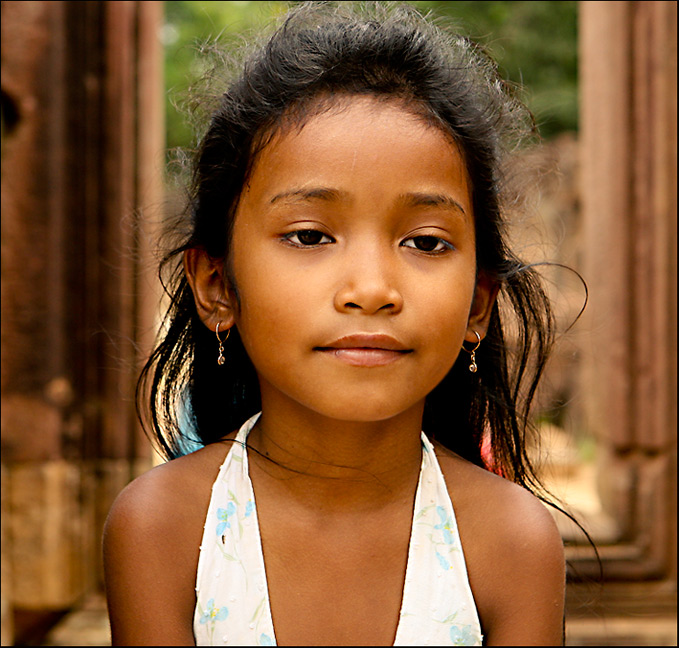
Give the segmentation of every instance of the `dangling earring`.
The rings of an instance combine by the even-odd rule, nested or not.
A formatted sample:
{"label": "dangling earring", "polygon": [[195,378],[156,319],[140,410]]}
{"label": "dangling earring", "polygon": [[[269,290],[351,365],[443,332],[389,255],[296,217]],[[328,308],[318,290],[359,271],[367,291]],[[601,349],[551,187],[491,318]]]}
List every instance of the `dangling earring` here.
{"label": "dangling earring", "polygon": [[478,340],[476,346],[471,350],[466,349],[463,344],[462,348],[466,351],[471,354],[471,359],[469,367],[469,372],[476,373],[478,369],[476,362],[475,355],[476,350],[479,348],[481,342],[481,338],[478,332],[475,329],[474,332]]}
{"label": "dangling earring", "polygon": [[227,329],[226,336],[222,342],[219,336],[219,328],[222,322],[218,322],[216,326],[215,333],[217,337],[219,345],[219,354],[217,362],[221,367],[225,362],[223,343],[225,343],[228,338],[230,334],[230,329]]}

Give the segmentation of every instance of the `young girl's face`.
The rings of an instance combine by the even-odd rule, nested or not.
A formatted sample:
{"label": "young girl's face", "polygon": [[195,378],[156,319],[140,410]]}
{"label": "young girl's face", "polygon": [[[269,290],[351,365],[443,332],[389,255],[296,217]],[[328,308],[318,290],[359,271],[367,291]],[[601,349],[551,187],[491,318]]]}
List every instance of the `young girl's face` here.
{"label": "young girl's face", "polygon": [[491,299],[489,290],[476,286],[475,236],[470,184],[461,154],[452,140],[398,103],[363,97],[348,99],[331,110],[310,118],[301,129],[292,127],[279,132],[258,156],[236,212],[231,249],[231,266],[241,305],[234,309],[235,324],[260,378],[263,409],[274,399],[336,419],[363,421],[385,420],[412,408],[422,408],[426,396],[450,370],[465,339],[475,343],[474,327],[483,336]]}

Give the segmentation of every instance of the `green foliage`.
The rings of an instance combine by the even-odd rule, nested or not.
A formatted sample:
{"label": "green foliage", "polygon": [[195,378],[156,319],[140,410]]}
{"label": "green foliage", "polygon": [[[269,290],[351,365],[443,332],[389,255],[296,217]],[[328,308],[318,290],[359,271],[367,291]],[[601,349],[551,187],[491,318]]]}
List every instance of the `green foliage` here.
{"label": "green foliage", "polygon": [[[564,130],[577,130],[577,1],[412,1],[422,11],[450,19],[464,33],[483,45],[498,62],[504,79],[524,85],[524,99],[535,115],[542,135],[548,138]],[[198,50],[204,42],[220,38],[231,37],[266,24],[276,15],[286,10],[291,2],[243,1],[196,1],[177,0],[165,2],[165,20],[162,37],[165,47],[165,70],[167,94],[167,148],[193,146],[195,137],[185,115],[174,106],[182,101],[188,87],[201,73]]]}
{"label": "green foliage", "polygon": [[524,100],[534,113],[542,135],[548,138],[561,132],[577,130],[578,120],[577,61],[577,2],[573,1],[417,1],[411,2],[424,13],[430,11],[436,15],[452,19],[461,32],[482,44],[498,63],[503,77],[524,87]]}
{"label": "green foliage", "polygon": [[211,41],[231,38],[271,21],[274,16],[286,10],[288,2],[247,1],[213,1],[177,0],[165,2],[165,21],[162,34],[162,40],[165,46],[166,128],[167,148],[190,147],[195,144],[195,135],[181,107],[189,87],[202,75],[200,48]]}

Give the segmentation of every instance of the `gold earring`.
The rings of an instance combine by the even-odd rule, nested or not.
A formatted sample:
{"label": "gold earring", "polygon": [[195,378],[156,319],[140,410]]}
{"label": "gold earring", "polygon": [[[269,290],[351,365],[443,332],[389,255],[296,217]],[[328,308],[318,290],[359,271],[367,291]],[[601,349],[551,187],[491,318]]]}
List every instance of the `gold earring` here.
{"label": "gold earring", "polygon": [[481,342],[481,338],[478,332],[475,329],[474,332],[478,340],[476,346],[471,350],[469,350],[464,347],[464,342],[462,348],[466,351],[471,354],[471,359],[469,367],[469,372],[476,373],[478,369],[476,362],[475,355],[476,350],[479,348]]}
{"label": "gold earring", "polygon": [[223,341],[219,338],[219,328],[221,324],[221,320],[216,326],[215,333],[217,337],[219,345],[219,354],[217,362],[221,367],[225,362],[223,343],[225,343],[228,338],[230,334],[230,329],[227,329],[227,334]]}

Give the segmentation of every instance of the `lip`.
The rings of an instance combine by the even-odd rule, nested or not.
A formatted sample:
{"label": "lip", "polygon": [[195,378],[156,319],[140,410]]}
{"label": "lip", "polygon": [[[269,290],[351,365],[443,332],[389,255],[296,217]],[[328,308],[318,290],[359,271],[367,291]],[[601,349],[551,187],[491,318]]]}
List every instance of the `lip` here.
{"label": "lip", "polygon": [[352,366],[369,367],[384,366],[397,361],[413,351],[395,338],[385,334],[376,333],[361,333],[343,336],[321,346],[315,347],[314,350],[329,355],[342,362]]}

